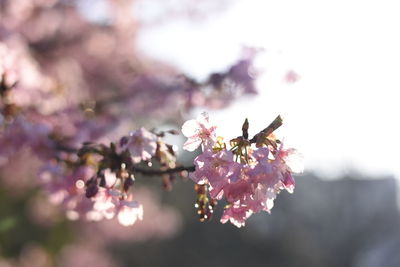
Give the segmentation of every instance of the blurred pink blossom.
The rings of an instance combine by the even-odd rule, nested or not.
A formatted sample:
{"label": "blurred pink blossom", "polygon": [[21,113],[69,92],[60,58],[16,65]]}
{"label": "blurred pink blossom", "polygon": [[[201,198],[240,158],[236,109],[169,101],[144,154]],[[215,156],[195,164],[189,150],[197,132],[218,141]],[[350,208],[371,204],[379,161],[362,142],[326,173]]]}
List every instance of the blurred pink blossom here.
{"label": "blurred pink blossom", "polygon": [[110,256],[103,248],[83,243],[81,244],[78,243],[65,247],[61,252],[59,257],[57,266],[64,267],[86,267],[90,266],[103,267],[116,267],[120,266],[117,261]]}
{"label": "blurred pink blossom", "polygon": [[[173,207],[163,204],[158,193],[147,188],[140,187],[134,191],[135,199],[141,203],[145,209],[145,213],[142,220],[138,220],[134,223],[134,227],[126,227],[121,224],[117,218],[110,220],[104,220],[100,222],[93,223],[89,222],[82,223],[82,233],[81,235],[84,240],[90,240],[95,243],[103,242],[105,240],[110,242],[123,241],[137,242],[152,239],[160,239],[169,238],[175,235],[180,230],[181,224],[181,214]],[[142,212],[140,206],[136,209],[134,206],[134,218],[139,218]]]}
{"label": "blurred pink blossom", "polygon": [[93,168],[86,166],[81,167],[71,172],[67,172],[60,166],[54,163],[50,163],[45,165],[40,172],[39,177],[42,185],[49,197],[50,202],[57,205],[61,205],[66,211],[67,217],[73,220],[80,218],[85,218],[88,216],[88,212],[93,209],[93,202],[89,199],[85,197],[84,188],[85,182],[89,180],[96,172]]}
{"label": "blurred pink blossom", "polygon": [[132,159],[134,163],[138,163],[143,160],[143,161],[148,160],[155,154],[157,146],[157,136],[149,131],[142,127],[138,130],[131,133],[127,142],[127,143],[122,146],[122,149],[128,149],[130,153]]}
{"label": "blurred pink blossom", "polygon": [[121,225],[126,226],[130,226],[134,224],[138,219],[141,220],[143,219],[143,206],[136,201],[132,201],[125,200],[121,201],[120,200],[118,211],[118,220]]}
{"label": "blurred pink blossom", "polygon": [[287,83],[291,83],[291,84],[295,83],[300,80],[300,75],[294,71],[293,70],[289,70],[286,74],[284,78]]}

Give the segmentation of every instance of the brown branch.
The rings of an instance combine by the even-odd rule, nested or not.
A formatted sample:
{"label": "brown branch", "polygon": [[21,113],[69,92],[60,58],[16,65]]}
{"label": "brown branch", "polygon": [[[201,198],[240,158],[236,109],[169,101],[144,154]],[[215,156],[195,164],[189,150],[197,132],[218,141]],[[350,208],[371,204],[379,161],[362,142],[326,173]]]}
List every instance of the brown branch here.
{"label": "brown branch", "polygon": [[69,153],[77,153],[78,151],[78,149],[68,146],[65,145],[61,143],[57,142],[55,142],[55,150],[64,152]]}
{"label": "brown branch", "polygon": [[[181,166],[173,168],[163,170],[159,169],[143,168],[135,166],[132,168],[132,172],[140,173],[140,174],[152,176],[160,175],[165,174],[170,174],[179,172],[183,171],[194,172],[195,170],[195,166],[191,165],[193,166]],[[77,153],[79,149],[77,149],[57,143],[55,148],[60,151],[66,152],[69,153]]]}
{"label": "brown branch", "polygon": [[175,173],[183,171],[194,172],[195,170],[195,166],[179,166],[179,167],[168,169],[163,170],[159,169],[142,168],[138,167],[134,167],[133,170],[133,171],[144,175],[148,175],[153,176],[151,175],[157,176],[155,175],[170,174]]}
{"label": "brown branch", "polygon": [[270,125],[258,133],[251,139],[249,141],[252,143],[256,143],[259,136],[262,136],[260,135],[267,137],[273,132],[281,126],[282,126],[283,122],[283,121],[280,115],[278,115]]}

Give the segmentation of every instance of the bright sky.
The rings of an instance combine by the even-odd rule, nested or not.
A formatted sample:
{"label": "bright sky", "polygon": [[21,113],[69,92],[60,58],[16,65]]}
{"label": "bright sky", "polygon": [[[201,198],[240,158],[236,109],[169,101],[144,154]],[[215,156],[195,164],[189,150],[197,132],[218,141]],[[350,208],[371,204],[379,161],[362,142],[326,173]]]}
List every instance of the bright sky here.
{"label": "bright sky", "polygon": [[[239,0],[228,11],[219,13],[203,23],[178,20],[157,26],[143,33],[140,40],[141,48],[151,56],[171,63],[197,78],[203,78],[211,71],[222,70],[236,59],[243,45],[253,45],[265,47],[266,51],[257,62],[257,66],[265,71],[258,84],[260,95],[237,103],[227,110],[210,111],[210,117],[219,124],[219,133],[229,138],[237,136],[240,132],[241,124],[245,117],[249,118],[254,133],[263,128],[278,114],[284,115],[285,123],[280,133],[285,137],[285,142],[301,150],[305,156],[307,169],[320,171],[329,175],[336,175],[351,168],[370,175],[381,174],[394,174],[400,178],[400,159],[397,154],[400,147],[399,107],[400,73],[400,5],[399,1],[377,0],[369,1],[341,0],[331,1],[313,0],[293,1],[285,0],[273,1]],[[296,84],[288,84],[283,81],[284,74],[292,68],[302,77]]]}

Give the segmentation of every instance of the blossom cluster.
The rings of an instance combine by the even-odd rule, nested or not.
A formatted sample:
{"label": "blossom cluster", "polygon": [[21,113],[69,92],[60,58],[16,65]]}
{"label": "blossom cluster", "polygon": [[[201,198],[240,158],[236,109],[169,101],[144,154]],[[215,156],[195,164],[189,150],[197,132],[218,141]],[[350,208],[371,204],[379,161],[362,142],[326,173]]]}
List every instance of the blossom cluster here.
{"label": "blossom cluster", "polygon": [[[248,135],[248,120],[243,125],[243,135],[230,141],[230,149],[216,133],[216,127],[211,123],[207,114],[203,113],[195,120],[189,120],[182,126],[182,132],[188,139],[184,146],[187,151],[194,151],[198,146],[202,145],[202,153],[194,159],[195,171],[189,175],[196,184],[208,187],[210,197],[212,201],[224,199],[227,203],[220,221],[225,224],[228,220],[237,227],[244,226],[246,220],[254,213],[262,211],[270,212],[274,204],[274,200],[282,189],[292,193],[296,183],[291,173],[297,173],[302,171],[302,158],[296,149],[284,148],[283,144],[271,133],[283,123],[279,115],[268,127],[249,140]],[[208,212],[198,211],[203,220],[208,218],[213,214],[210,206]]]}
{"label": "blossom cluster", "polygon": [[148,162],[152,159],[158,159],[159,164],[171,167],[175,160],[174,156],[160,137],[144,128],[138,130],[131,132],[129,136],[122,137],[119,143],[108,146],[89,143],[85,144],[78,152],[79,159],[74,162],[64,163],[76,165],[72,172],[65,172],[68,168],[61,168],[59,164],[48,164],[41,172],[40,177],[43,184],[50,196],[50,200],[55,204],[62,205],[67,211],[67,218],[76,219],[80,218],[97,221],[116,217],[121,225],[133,225],[138,219],[143,220],[143,206],[135,200],[131,189],[135,181],[135,172],[140,172],[138,164]]}

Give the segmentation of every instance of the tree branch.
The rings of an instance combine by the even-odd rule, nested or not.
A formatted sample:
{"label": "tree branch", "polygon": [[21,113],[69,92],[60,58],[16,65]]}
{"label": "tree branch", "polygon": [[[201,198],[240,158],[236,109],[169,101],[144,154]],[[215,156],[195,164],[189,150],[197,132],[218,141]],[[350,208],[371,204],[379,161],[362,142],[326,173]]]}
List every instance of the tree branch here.
{"label": "tree branch", "polygon": [[183,171],[194,172],[195,170],[195,166],[179,166],[179,167],[162,170],[160,169],[155,169],[145,168],[135,167],[133,168],[133,172],[136,172],[145,175],[158,175],[175,173]]}

